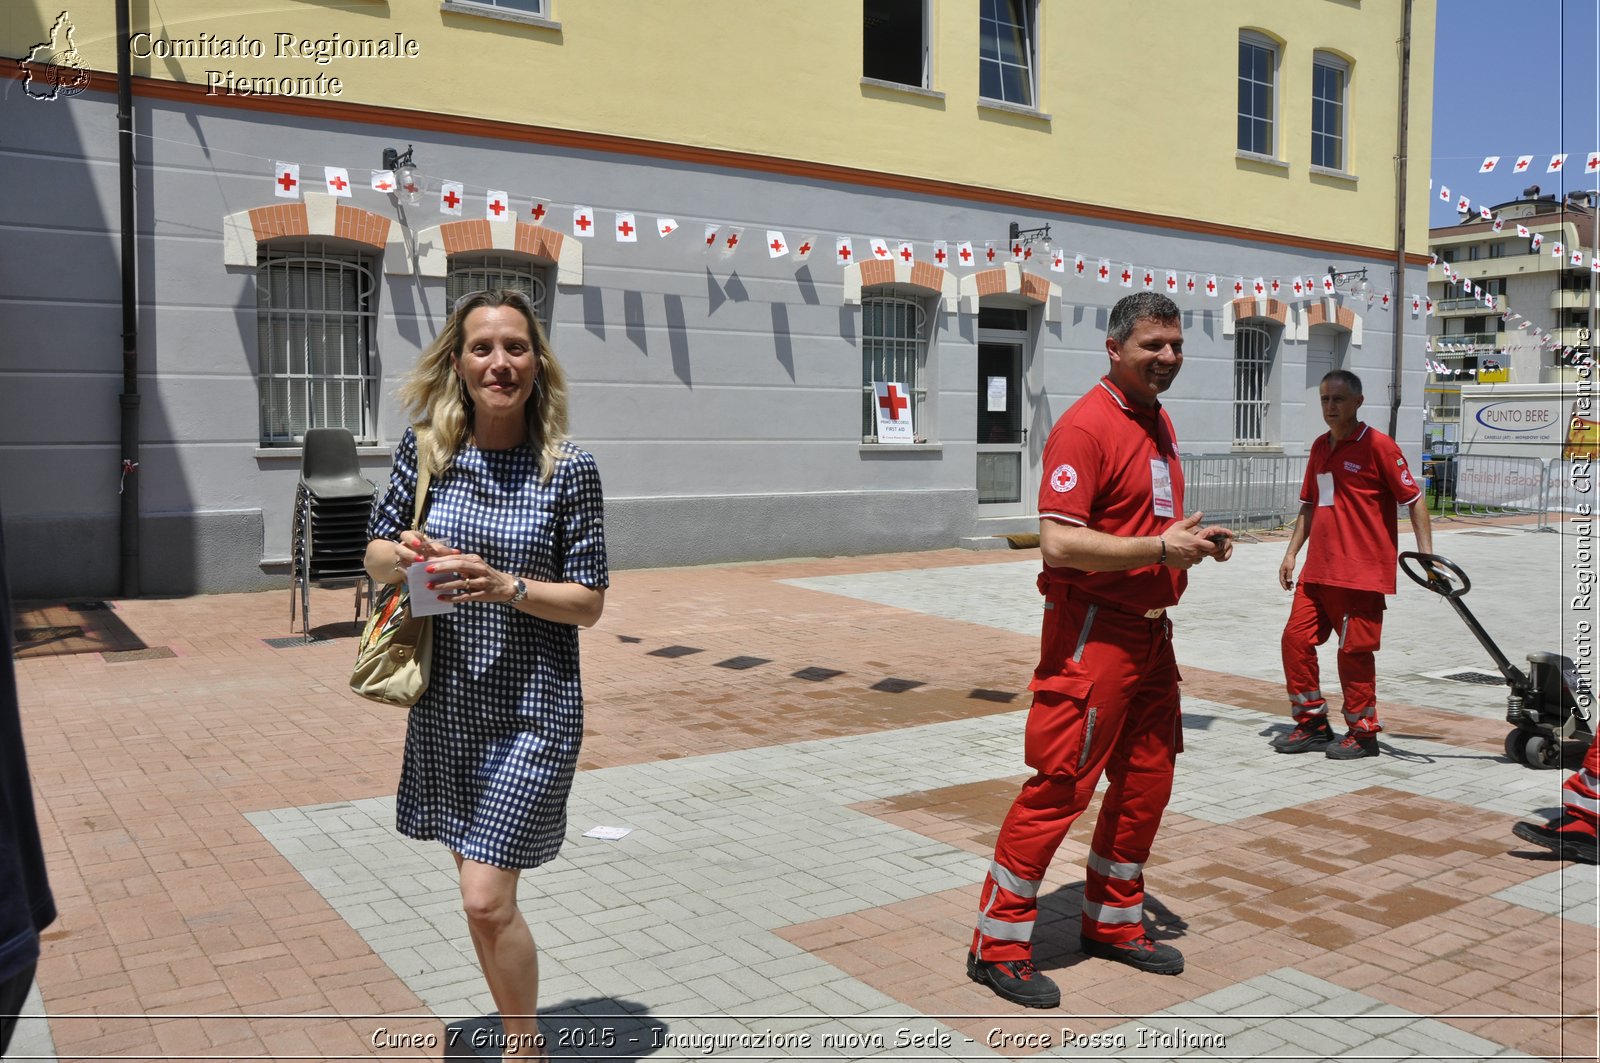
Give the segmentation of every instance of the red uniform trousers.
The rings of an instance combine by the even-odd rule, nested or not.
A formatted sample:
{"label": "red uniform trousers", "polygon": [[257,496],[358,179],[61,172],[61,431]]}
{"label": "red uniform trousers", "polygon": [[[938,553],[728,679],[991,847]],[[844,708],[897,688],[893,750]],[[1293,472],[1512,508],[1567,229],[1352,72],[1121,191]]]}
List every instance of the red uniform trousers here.
{"label": "red uniform trousers", "polygon": [[1383,593],[1300,581],[1296,587],[1290,614],[1280,641],[1286,683],[1296,723],[1304,724],[1327,719],[1327,704],[1321,692],[1317,650],[1336,629],[1339,635],[1337,665],[1344,698],[1343,713],[1348,730],[1360,734],[1375,734],[1383,730],[1377,718],[1374,653],[1380,648],[1384,606]]}
{"label": "red uniform trousers", "polygon": [[1582,832],[1592,836],[1600,834],[1600,739],[1591,745],[1579,770],[1571,775],[1563,785],[1563,801],[1564,811],[1569,819],[1567,829],[1587,828]]}
{"label": "red uniform trousers", "polygon": [[1171,623],[1165,618],[1149,619],[1068,595],[1068,587],[1047,592],[1041,664],[1033,683],[1034,697],[1025,732],[1025,761],[1038,773],[1024,785],[1001,828],[991,868],[983,887],[973,950],[982,961],[1029,959],[1039,888],[1050,861],[1076,818],[1086,809],[1103,772],[1109,781],[1092,839],[1083,901],[1082,934],[1109,943],[1142,936],[1143,867],[1170,795],[1177,753],[1181,748],[1178,672],[1171,644]]}

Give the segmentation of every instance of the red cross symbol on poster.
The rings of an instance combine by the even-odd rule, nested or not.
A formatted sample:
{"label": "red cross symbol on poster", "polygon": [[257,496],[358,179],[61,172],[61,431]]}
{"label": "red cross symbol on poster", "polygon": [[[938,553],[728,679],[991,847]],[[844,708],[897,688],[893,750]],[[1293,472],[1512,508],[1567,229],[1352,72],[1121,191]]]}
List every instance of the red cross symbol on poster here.
{"label": "red cross symbol on poster", "polygon": [[887,413],[890,419],[897,421],[901,419],[900,411],[909,406],[909,400],[899,394],[894,384],[889,384],[883,397],[878,400],[880,405]]}

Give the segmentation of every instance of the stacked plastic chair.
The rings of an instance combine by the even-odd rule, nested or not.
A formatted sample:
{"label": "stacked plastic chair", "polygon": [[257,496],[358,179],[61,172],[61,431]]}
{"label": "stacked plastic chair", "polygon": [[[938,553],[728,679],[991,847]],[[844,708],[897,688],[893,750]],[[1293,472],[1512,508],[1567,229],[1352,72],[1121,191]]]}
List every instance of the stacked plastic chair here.
{"label": "stacked plastic chair", "polygon": [[314,583],[321,585],[356,585],[355,619],[360,621],[363,596],[371,608],[372,588],[363,564],[368,525],[375,494],[374,485],[360,475],[356,444],[350,432],[340,428],[309,429],[304,437],[301,472],[293,512],[291,579],[291,632],[294,627],[297,600],[306,639],[311,637],[309,588]]}

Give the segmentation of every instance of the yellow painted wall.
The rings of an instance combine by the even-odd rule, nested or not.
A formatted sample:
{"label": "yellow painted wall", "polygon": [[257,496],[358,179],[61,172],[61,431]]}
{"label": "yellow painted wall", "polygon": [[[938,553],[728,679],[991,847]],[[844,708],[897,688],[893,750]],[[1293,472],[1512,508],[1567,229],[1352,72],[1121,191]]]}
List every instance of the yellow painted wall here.
{"label": "yellow painted wall", "polygon": [[[1226,4],[1167,0],[1041,0],[1039,105],[1049,121],[979,107],[977,0],[931,0],[934,12],[933,86],[943,100],[862,85],[860,0],[552,0],[558,30],[441,11],[439,0],[259,0],[225,4],[210,0],[134,0],[134,30],[191,40],[205,34],[262,41],[266,58],[136,59],[134,73],[204,85],[211,69],[248,77],[338,77],[341,102],[423,110],[823,162],[1375,247],[1393,242],[1400,4],[1382,0],[1231,0]],[[1236,159],[1237,39],[1244,26],[1284,40],[1278,84],[1279,169]],[[1309,174],[1312,53],[1329,48],[1352,59],[1348,149],[1355,184]],[[1416,0],[1413,23],[1408,250],[1426,253],[1435,0]],[[279,56],[277,35],[376,39],[400,32],[415,40],[419,59],[336,58],[325,64]],[[109,0],[80,0],[69,9],[78,51],[93,70],[115,71],[114,6]],[[64,0],[9,0],[0,16],[0,52],[20,58],[47,33]]]}

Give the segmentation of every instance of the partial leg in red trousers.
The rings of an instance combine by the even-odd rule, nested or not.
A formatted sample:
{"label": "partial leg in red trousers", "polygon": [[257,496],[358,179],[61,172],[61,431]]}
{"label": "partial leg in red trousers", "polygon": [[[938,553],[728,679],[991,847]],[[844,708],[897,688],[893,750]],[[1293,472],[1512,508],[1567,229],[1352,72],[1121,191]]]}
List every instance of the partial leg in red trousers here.
{"label": "partial leg in red trousers", "polygon": [[1569,777],[1563,785],[1563,814],[1549,825],[1517,823],[1512,832],[1518,837],[1550,849],[1562,858],[1592,864],[1600,862],[1600,800],[1600,741],[1591,745],[1579,770]]}
{"label": "partial leg in red trousers", "polygon": [[1327,703],[1321,691],[1317,648],[1327,640],[1332,630],[1332,620],[1322,602],[1323,587],[1302,580],[1296,585],[1289,616],[1281,636],[1281,652],[1287,690],[1296,728],[1271,740],[1272,749],[1285,753],[1299,753],[1327,747],[1333,736],[1327,722]]}

